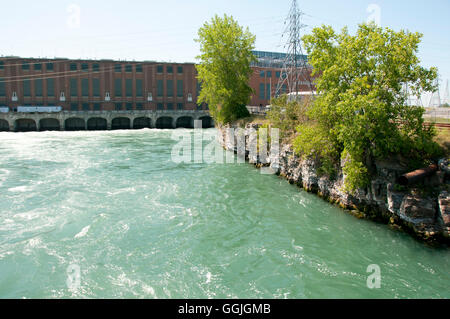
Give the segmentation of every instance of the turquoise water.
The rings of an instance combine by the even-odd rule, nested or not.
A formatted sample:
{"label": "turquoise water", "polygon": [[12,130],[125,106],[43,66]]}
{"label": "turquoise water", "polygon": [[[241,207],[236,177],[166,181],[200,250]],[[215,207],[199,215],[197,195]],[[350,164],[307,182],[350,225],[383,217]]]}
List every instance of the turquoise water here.
{"label": "turquoise water", "polygon": [[[450,298],[450,254],[448,249],[429,248],[407,235],[370,221],[360,220],[275,176],[263,175],[250,164],[177,164],[171,161],[171,148],[176,142],[171,140],[171,130],[143,130],[139,131],[17,133],[0,133],[0,298],[281,298]],[[381,272],[381,288],[372,290],[367,287],[367,266],[377,264]],[[80,271],[78,287],[68,286],[68,268],[76,264]],[[209,135],[217,133],[212,129],[204,132]]]}

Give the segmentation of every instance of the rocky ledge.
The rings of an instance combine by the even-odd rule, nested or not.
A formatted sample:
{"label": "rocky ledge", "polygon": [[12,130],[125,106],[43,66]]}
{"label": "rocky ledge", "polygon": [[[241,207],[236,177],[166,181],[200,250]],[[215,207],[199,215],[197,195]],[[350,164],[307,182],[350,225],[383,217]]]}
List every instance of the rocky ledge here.
{"label": "rocky ledge", "polygon": [[[376,161],[376,176],[371,182],[370,186],[365,189],[361,189],[352,194],[342,191],[345,178],[341,168],[335,177],[321,176],[318,172],[318,163],[311,159],[303,160],[295,154],[291,145],[280,145],[279,160],[275,162],[270,156],[270,149],[264,162],[256,156],[249,156],[249,139],[254,139],[254,130],[258,129],[258,125],[248,125],[244,130],[246,141],[246,157],[250,163],[259,166],[269,166],[274,173],[287,179],[291,184],[295,184],[309,192],[315,193],[327,200],[338,205],[353,215],[359,218],[367,218],[388,224],[394,228],[408,232],[417,238],[432,244],[444,244],[448,246],[450,242],[450,198],[449,187],[450,173],[447,161],[440,161],[439,166],[439,171],[427,178],[418,187],[403,187],[396,184],[397,178],[409,171],[398,160]],[[219,141],[225,149],[236,152],[236,139],[232,140],[226,129],[234,126],[218,127],[219,133]]]}

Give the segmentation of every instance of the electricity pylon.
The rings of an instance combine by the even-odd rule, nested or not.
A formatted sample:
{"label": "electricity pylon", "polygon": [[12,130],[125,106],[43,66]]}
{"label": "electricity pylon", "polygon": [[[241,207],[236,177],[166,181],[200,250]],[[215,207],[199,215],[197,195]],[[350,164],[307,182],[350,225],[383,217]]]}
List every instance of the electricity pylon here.
{"label": "electricity pylon", "polygon": [[435,80],[435,85],[437,88],[438,89],[434,92],[431,95],[428,107],[432,108],[435,107],[440,107],[441,105],[440,91],[439,86],[440,88],[440,82],[439,75],[438,75]]}
{"label": "electricity pylon", "polygon": [[449,87],[449,81],[447,80],[442,102],[444,104],[450,104]]}
{"label": "electricity pylon", "polygon": [[301,30],[307,26],[302,23],[302,18],[305,14],[300,11],[297,4],[297,0],[293,0],[289,14],[285,22],[286,28],[283,33],[283,37],[287,36],[288,38],[286,44],[285,43],[286,54],[281,72],[274,96],[279,96],[281,92],[288,93],[299,92],[300,85],[307,85],[313,94],[314,89],[310,77],[310,69],[307,64],[306,58],[303,54],[303,50],[301,44]]}

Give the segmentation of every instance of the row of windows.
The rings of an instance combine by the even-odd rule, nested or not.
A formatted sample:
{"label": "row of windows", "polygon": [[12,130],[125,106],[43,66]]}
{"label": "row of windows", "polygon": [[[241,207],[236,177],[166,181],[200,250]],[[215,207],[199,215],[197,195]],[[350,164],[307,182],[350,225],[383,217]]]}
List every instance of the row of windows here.
{"label": "row of windows", "polygon": [[[172,80],[166,80],[166,96],[169,97],[173,97],[174,93],[174,81]],[[161,98],[164,94],[164,81],[162,80],[157,80],[157,96]],[[177,80],[176,88],[177,92],[177,97],[183,97],[183,80]]]}
{"label": "row of windows", "polygon": [[166,108],[164,108],[164,103],[157,103],[157,110],[163,110],[165,109],[170,110],[174,110],[175,105],[176,107],[176,109],[179,110],[183,110],[184,106],[184,104],[182,103],[166,103]]}
{"label": "row of windows", "polygon": [[[265,77],[270,78],[272,77],[272,71],[260,71],[260,77],[263,78]],[[280,71],[276,71],[275,74],[276,74],[276,78],[280,78],[281,73]]]}
{"label": "row of windows", "polygon": [[[43,64],[41,63],[37,63],[31,64],[33,63],[24,62],[22,65],[22,70],[30,70],[30,66],[33,65],[33,69],[39,71],[41,71],[43,68]],[[54,64],[49,62],[50,63],[45,63],[46,70],[49,71],[53,71],[54,69]]]}
{"label": "row of windows", "polygon": [[[174,68],[173,70],[173,66],[166,66],[166,73],[171,74],[173,74]],[[164,71],[163,65],[158,65],[157,68],[157,73],[163,73]],[[177,66],[177,74],[183,74],[183,67],[181,66]]]}
{"label": "row of windows", "polygon": [[[100,79],[93,78],[92,81],[92,95],[95,97],[100,97]],[[133,97],[133,79],[125,79],[125,97]],[[43,95],[43,80],[41,79],[34,80],[35,92],[35,96],[39,97]],[[78,96],[78,79],[70,79],[70,95],[74,97]],[[89,79],[81,79],[81,96],[89,96]],[[143,97],[143,79],[136,79],[135,83],[136,97]],[[54,79],[47,79],[47,96],[55,96],[55,83]],[[122,79],[115,79],[114,84],[114,90],[115,96],[120,97],[122,96]],[[24,96],[28,97],[31,96],[31,80],[27,79],[23,81],[23,88]],[[166,84],[167,86],[167,96],[172,98],[174,93],[173,86],[173,80],[167,80]],[[177,80],[177,97],[183,97],[183,80]],[[164,89],[163,84],[163,80],[158,80],[157,85],[157,91],[158,97],[162,97]],[[2,97],[6,95],[5,87],[5,83],[0,79],[0,96]]]}
{"label": "row of windows", "polygon": [[[83,103],[79,104],[77,103],[72,103],[70,107],[71,111],[80,111],[78,110],[89,111],[93,110],[96,111],[101,111],[101,103],[95,103],[92,104],[88,103]],[[119,111],[122,110],[144,110],[144,103],[115,103],[115,110]],[[157,103],[157,110],[176,110],[183,110],[184,108],[184,103]]]}
{"label": "row of windows", "polygon": [[[271,98],[271,85],[269,84],[260,83],[259,94],[259,98],[262,99],[270,100]],[[287,85],[285,84],[283,84],[281,90],[281,94],[285,94],[287,91]]]}
{"label": "row of windows", "polygon": [[[97,63],[90,64],[88,63],[70,63],[69,68],[70,71],[77,71],[79,70],[89,72],[87,71],[100,72],[100,65]],[[43,70],[43,64],[45,64],[47,71],[54,71],[54,64],[50,62],[48,63],[36,63],[22,62],[22,70],[30,70],[32,65],[34,70],[39,71]],[[114,72],[120,73],[124,70],[128,73],[133,73],[133,65],[129,64],[124,65],[120,64],[114,64]],[[139,73],[143,73],[143,67],[141,63],[134,65],[135,72]],[[165,69],[166,73],[173,74],[174,70],[173,66],[166,66]],[[164,73],[164,69],[163,65],[157,65],[157,73]],[[176,66],[177,74],[183,74],[183,66]],[[0,70],[4,68],[4,62],[0,60]]]}

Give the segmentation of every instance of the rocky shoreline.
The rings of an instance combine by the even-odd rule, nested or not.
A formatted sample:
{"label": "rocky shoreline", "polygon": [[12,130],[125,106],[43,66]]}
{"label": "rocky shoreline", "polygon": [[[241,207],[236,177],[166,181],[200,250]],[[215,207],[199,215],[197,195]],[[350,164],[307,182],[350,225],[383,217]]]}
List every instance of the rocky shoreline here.
{"label": "rocky shoreline", "polygon": [[[260,126],[256,124],[248,124],[243,130],[245,137],[245,156],[249,163],[259,166],[269,166],[274,173],[288,180],[291,184],[295,184],[309,192],[315,193],[326,200],[339,206],[358,218],[365,218],[388,224],[393,228],[407,232],[420,240],[433,245],[450,245],[450,202],[448,162],[441,160],[439,171],[424,180],[420,187],[400,187],[395,183],[398,177],[409,171],[396,160],[375,162],[376,176],[371,182],[370,186],[365,189],[360,189],[352,195],[342,191],[343,183],[345,177],[340,169],[334,178],[327,176],[321,176],[318,172],[318,163],[311,159],[303,160],[295,154],[291,144],[280,145],[278,161],[274,161],[270,156],[270,149],[264,162],[257,157],[249,155],[249,139],[254,138],[252,132]],[[227,150],[237,152],[236,141],[226,133],[229,128],[238,129],[238,125],[229,125],[222,127],[217,127],[219,143]]]}

